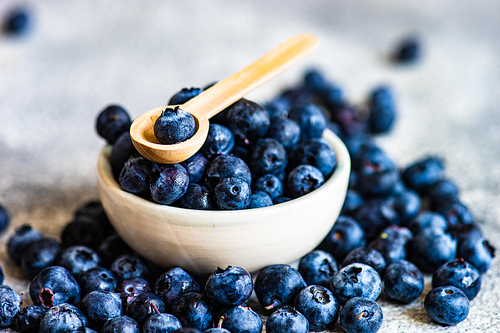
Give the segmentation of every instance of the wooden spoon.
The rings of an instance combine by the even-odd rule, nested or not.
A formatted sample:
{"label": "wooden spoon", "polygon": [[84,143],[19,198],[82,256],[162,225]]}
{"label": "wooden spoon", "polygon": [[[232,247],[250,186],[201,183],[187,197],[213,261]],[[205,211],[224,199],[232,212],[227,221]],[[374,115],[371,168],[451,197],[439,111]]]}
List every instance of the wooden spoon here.
{"label": "wooden spoon", "polygon": [[[249,92],[279,74],[314,50],[318,44],[317,37],[306,34],[302,34],[293,37],[277,47],[244,69],[215,84],[195,97],[180,106],[180,108],[192,114],[195,120],[196,126],[195,134],[186,141],[174,144],[160,144],[156,138],[153,129],[155,121],[161,114],[165,107],[156,108],[141,115],[131,125],[130,132],[133,144],[142,156],[157,163],[168,164],[180,163],[193,155],[202,147],[208,134],[210,118],[237,101]],[[172,108],[175,106],[167,106]]]}

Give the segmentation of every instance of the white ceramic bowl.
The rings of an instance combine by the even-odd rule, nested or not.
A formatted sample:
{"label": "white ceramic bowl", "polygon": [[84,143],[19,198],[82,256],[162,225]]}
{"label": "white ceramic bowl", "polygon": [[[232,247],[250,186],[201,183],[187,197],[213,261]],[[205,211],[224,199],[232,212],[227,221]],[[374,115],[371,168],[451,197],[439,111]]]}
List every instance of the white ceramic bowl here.
{"label": "white ceramic bowl", "polygon": [[110,146],[104,147],[98,159],[97,172],[99,196],[109,219],[119,235],[136,251],[144,257],[165,268],[179,266],[193,274],[211,274],[218,266],[224,268],[229,265],[242,267],[251,272],[255,272],[269,265],[279,263],[290,264],[315,248],[323,239],[336,221],[344,201],[350,173],[350,157],[344,144],[337,136],[327,129],[323,137],[334,147],[338,160],[338,165],[333,174],[321,187],[310,193],[296,199],[269,207],[234,211],[200,211],[160,205],[123,191],[113,177],[109,160]]}

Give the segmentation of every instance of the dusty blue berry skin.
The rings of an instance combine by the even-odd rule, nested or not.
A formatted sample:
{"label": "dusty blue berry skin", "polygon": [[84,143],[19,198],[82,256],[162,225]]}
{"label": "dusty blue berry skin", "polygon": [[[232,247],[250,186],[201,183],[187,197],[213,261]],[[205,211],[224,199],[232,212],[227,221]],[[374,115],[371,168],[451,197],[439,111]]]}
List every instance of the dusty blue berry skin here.
{"label": "dusty blue berry skin", "polygon": [[382,286],[382,281],[377,271],[370,266],[359,263],[354,263],[340,269],[331,281],[331,290],[342,306],[351,298],[356,297],[361,297],[373,300],[376,300],[380,294]]}
{"label": "dusty blue berry skin", "polygon": [[183,104],[194,97],[200,94],[203,90],[203,89],[195,87],[192,87],[188,88],[183,88],[172,96],[169,101],[167,105],[178,105]]}
{"label": "dusty blue berry skin", "polygon": [[260,138],[253,144],[250,156],[251,165],[252,172],[259,176],[267,174],[278,174],[286,169],[288,160],[288,156],[284,148],[279,141],[272,138]]}
{"label": "dusty blue berry skin", "polygon": [[430,227],[421,230],[411,241],[409,257],[411,261],[415,263],[423,272],[432,273],[438,269],[442,265],[455,258],[457,251],[457,242],[452,236],[441,229],[436,227]]}
{"label": "dusty blue berry skin", "polygon": [[110,105],[100,112],[96,120],[96,128],[97,132],[102,138],[106,139],[109,144],[114,144],[121,135],[129,130],[131,124],[131,120],[129,115],[125,109],[120,106],[116,105]]}
{"label": "dusty blue berry skin", "polygon": [[352,214],[353,218],[361,225],[365,233],[368,242],[378,236],[385,228],[392,224],[398,225],[400,224],[399,215],[396,210],[393,201],[388,198],[371,198],[364,201]]}
{"label": "dusty blue berry skin", "polygon": [[[41,232],[27,224],[24,224],[16,229],[14,234],[10,238],[7,244],[7,252],[10,258],[15,264],[19,265],[21,261],[22,254],[28,245],[35,241],[43,238]],[[0,215],[2,214],[0,211]]]}
{"label": "dusty blue berry skin", "polygon": [[272,206],[273,202],[271,198],[266,192],[260,191],[256,191],[252,193],[250,198],[250,202],[247,208],[258,208]]}
{"label": "dusty blue berry skin", "polygon": [[429,227],[436,227],[442,229],[443,231],[447,229],[447,223],[443,216],[437,212],[427,211],[423,211],[416,216],[412,221],[406,223],[406,225],[411,231],[415,236],[423,229]]}
{"label": "dusty blue berry skin", "polygon": [[288,196],[295,198],[302,196],[311,192],[323,185],[325,180],[323,175],[319,169],[313,166],[305,164],[303,164],[296,167],[289,173],[286,181],[286,185]]}
{"label": "dusty blue berry skin", "polygon": [[160,275],[156,280],[154,290],[157,295],[161,296],[165,304],[167,310],[169,313],[174,302],[183,295],[189,292],[200,292],[200,285],[196,280],[180,267],[175,267]]}
{"label": "dusty blue berry skin", "polygon": [[397,113],[392,90],[387,86],[379,86],[370,93],[368,105],[370,111],[368,119],[369,128],[371,133],[376,134],[386,133],[390,131],[394,124],[397,114]]}
{"label": "dusty blue berry skin", "polygon": [[150,187],[151,198],[155,202],[160,204],[169,205],[175,202],[183,196],[187,190],[189,183],[189,175],[187,170],[180,164],[174,164],[170,165],[160,165],[158,169],[151,174]]}
{"label": "dusty blue berry skin", "polygon": [[443,179],[444,179],[444,162],[442,158],[438,156],[427,156],[412,163],[403,170],[402,176],[405,183],[408,187],[420,193],[424,192],[426,188]]}
{"label": "dusty blue berry skin", "polygon": [[413,220],[419,213],[421,211],[422,203],[421,197],[416,192],[412,190],[405,189],[397,193],[393,194],[392,196],[394,203],[395,208],[400,217],[401,223],[403,226],[409,221]]}
{"label": "dusty blue berry skin", "polygon": [[470,301],[463,291],[453,286],[441,286],[431,290],[426,296],[424,302],[424,307],[426,311],[433,320],[444,325],[455,325],[463,321],[468,315],[470,307]]}
{"label": "dusty blue berry skin", "polygon": [[476,297],[480,290],[481,286],[481,276],[476,268],[465,260],[460,258],[461,259],[455,259],[446,263],[437,270],[432,276],[432,287],[435,288],[441,286],[453,286],[458,288],[463,291],[470,300]]}
{"label": "dusty blue berry skin", "polygon": [[263,106],[245,99],[241,99],[229,107],[226,112],[226,122],[225,122],[234,135],[236,140],[246,145],[266,135],[270,125],[270,121],[269,114]]}
{"label": "dusty blue berry skin", "polygon": [[406,247],[408,242],[413,238],[413,234],[407,228],[393,225],[391,225],[383,230],[381,234],[373,241],[369,245],[369,247],[377,250],[383,255],[387,265],[389,265],[393,262],[406,259],[406,253],[407,255]]}
{"label": "dusty blue berry skin", "polygon": [[203,333],[231,333],[231,332],[224,328],[211,328],[204,330]]}
{"label": "dusty blue berry skin", "polygon": [[239,178],[245,180],[250,186],[252,177],[249,167],[241,158],[235,156],[227,155],[221,155],[214,158],[210,163],[207,168],[206,173],[206,184],[209,189],[213,190],[218,184],[221,179],[228,178]]}
{"label": "dusty blue berry skin", "polygon": [[426,188],[425,192],[425,196],[429,197],[431,201],[431,207],[435,207],[440,205],[442,201],[453,200],[457,200],[458,202],[459,196],[459,191],[458,187],[454,181],[445,177],[444,179],[440,180]]}
{"label": "dusty blue berry skin", "polygon": [[301,258],[299,265],[298,270],[304,279],[307,285],[320,285],[330,289],[330,282],[335,273],[338,271],[338,265],[333,255],[325,251],[319,250],[314,250]]}
{"label": "dusty blue berry skin", "polygon": [[174,333],[204,333],[200,330],[195,328],[186,328],[182,327],[184,328],[177,329],[171,332]]}
{"label": "dusty blue berry skin", "polygon": [[229,266],[225,269],[217,268],[208,278],[205,285],[204,294],[210,301],[212,305],[217,307],[230,306],[234,306],[242,304],[246,302],[250,296],[253,290],[253,284],[251,274],[243,268],[235,266]]}
{"label": "dusty blue berry skin", "polygon": [[110,152],[109,159],[115,179],[118,180],[119,175],[125,163],[130,157],[135,156],[139,156],[139,153],[133,145],[130,135],[130,131],[128,131],[121,134],[120,136],[112,146]]}
{"label": "dusty blue berry skin", "polygon": [[77,304],[80,299],[80,288],[77,281],[69,271],[62,267],[58,266],[51,266],[42,270],[39,274],[34,277],[29,286],[29,291],[32,302],[37,305],[47,308],[60,304],[65,303]]}
{"label": "dusty blue berry skin", "polygon": [[0,313],[0,327],[7,327],[14,323],[16,316],[21,310],[20,306],[22,301],[21,296],[14,291],[11,287],[4,285],[0,285],[0,302],[1,306]]}
{"label": "dusty blue berry skin", "polygon": [[296,145],[300,140],[300,126],[293,120],[285,117],[279,116],[271,117],[270,127],[268,133],[268,137],[272,138],[280,142],[285,149],[288,149]]}
{"label": "dusty blue berry skin", "polygon": [[39,272],[45,268],[55,264],[57,258],[61,251],[61,247],[55,238],[46,237],[30,243],[21,256],[21,266],[25,275],[29,279],[33,279]]}
{"label": "dusty blue berry skin", "polygon": [[355,164],[357,173],[356,189],[362,194],[366,196],[373,195],[386,196],[392,192],[399,177],[399,173],[394,162],[380,149],[365,149],[363,151]]}
{"label": "dusty blue berry skin", "polygon": [[347,301],[340,313],[340,323],[341,325],[347,333],[376,333],[380,328],[383,321],[383,312],[379,305],[373,300],[359,297],[355,297]]}
{"label": "dusty blue berry skin", "polygon": [[339,261],[344,260],[345,256],[354,249],[360,247],[364,247],[366,244],[366,238],[364,230],[356,220],[348,216],[340,215],[328,234],[318,247],[320,249],[330,253]]}
{"label": "dusty blue berry skin", "polygon": [[89,322],[90,327],[99,330],[107,319],[117,317],[122,315],[122,305],[120,297],[120,294],[112,292],[102,291],[93,291],[83,297],[80,303],[80,308],[85,315]]}
{"label": "dusty blue berry skin", "polygon": [[101,243],[98,248],[98,254],[101,258],[105,266],[105,267],[109,267],[115,259],[119,256],[123,254],[131,254],[132,250],[123,240],[118,234],[113,234],[106,237]]}
{"label": "dusty blue berry skin", "polygon": [[139,333],[140,331],[139,324],[133,319],[127,316],[118,316],[120,317],[111,318],[107,320],[104,324],[102,328],[101,333]]}
{"label": "dusty blue berry skin", "polygon": [[341,214],[344,215],[349,215],[353,212],[360,206],[363,201],[362,197],[357,191],[352,189],[348,189],[347,191],[345,200],[341,210]]}
{"label": "dusty blue berry skin", "polygon": [[126,307],[126,315],[132,318],[142,325],[149,315],[157,313],[156,308],[160,313],[165,312],[165,305],[160,296],[156,295],[155,293],[149,292],[144,292],[139,294],[130,300]]}
{"label": "dusty blue berry skin", "polygon": [[15,35],[18,36],[22,35],[26,33],[30,30],[32,21],[32,16],[30,12],[29,8],[23,7],[15,7],[8,12],[2,27],[3,32],[13,36]]}
{"label": "dusty blue berry skin", "polygon": [[323,134],[324,129],[326,128],[327,124],[326,118],[322,111],[319,107],[312,103],[307,103],[305,104],[297,105],[292,108],[289,113],[289,118],[297,122],[301,130],[301,141],[309,138],[321,138]]}
{"label": "dusty blue berry skin", "polygon": [[271,198],[273,200],[283,195],[283,184],[276,175],[270,174],[266,174],[261,176],[255,180],[252,184],[252,191],[262,191],[267,193]]}
{"label": "dusty blue berry skin", "polygon": [[110,269],[113,273],[119,283],[124,280],[129,278],[138,277],[146,279],[150,278],[149,277],[149,269],[147,265],[139,258],[133,255],[128,254],[124,254],[118,257],[117,257],[115,261],[111,264]]}
{"label": "dusty blue berry skin", "polygon": [[262,320],[258,314],[249,307],[240,305],[231,307],[223,312],[221,316],[224,318],[222,322],[222,327],[228,330],[232,333],[260,333],[262,330],[263,324]]}
{"label": "dusty blue berry skin", "polygon": [[115,290],[117,286],[117,281],[112,272],[104,267],[96,267],[81,273],[78,278],[78,282],[80,286],[81,290],[81,295],[84,296],[89,293],[93,291],[106,291],[110,292]]}
{"label": "dusty blue berry skin", "polygon": [[408,36],[401,40],[396,47],[394,51],[393,58],[394,61],[401,64],[412,64],[417,62],[421,59],[422,53],[422,41],[416,36]]}
{"label": "dusty blue berry skin", "polygon": [[101,244],[104,236],[104,232],[100,224],[94,219],[87,216],[77,216],[65,226],[61,233],[61,241],[64,247],[70,247],[76,245],[83,245],[95,249]]}
{"label": "dusty blue berry skin", "polygon": [[144,323],[142,329],[142,333],[148,333],[171,332],[177,329],[182,328],[181,322],[174,316],[170,314],[166,313],[156,313],[149,316]]}
{"label": "dusty blue berry skin", "polygon": [[424,279],[420,270],[411,262],[405,260],[401,260],[392,263],[386,269],[384,277],[384,291],[390,299],[406,304],[412,302],[420,296],[424,287]]}
{"label": "dusty blue berry skin", "polygon": [[310,68],[312,69],[307,70],[304,75],[303,78],[303,82],[306,89],[314,93],[319,93],[323,91],[327,88],[328,84],[328,83],[324,75],[320,70],[315,68]]}
{"label": "dusty blue berry skin", "polygon": [[174,303],[172,307],[172,314],[177,317],[182,324],[183,327],[195,328],[199,330],[204,330],[211,327],[213,316],[213,309],[206,300],[203,294],[195,292],[189,292],[178,298]]}
{"label": "dusty blue berry skin", "polygon": [[224,126],[219,124],[211,123],[209,126],[209,131],[206,139],[204,145],[200,148],[200,152],[210,157],[222,154],[229,154],[235,146],[235,141],[234,136],[230,129]]}
{"label": "dusty blue berry skin", "polygon": [[290,162],[291,165],[295,166],[303,164],[308,164],[316,167],[321,171],[325,178],[328,178],[333,172],[337,164],[337,159],[335,151],[331,145],[325,140],[321,138],[313,138],[302,141],[299,146],[295,149],[291,155]]}
{"label": "dusty blue berry skin", "polygon": [[10,222],[10,217],[8,212],[6,208],[1,204],[0,205],[0,233],[3,233],[7,228]]}
{"label": "dusty blue berry skin", "polygon": [[209,163],[207,158],[201,153],[196,153],[185,161],[180,164],[185,167],[189,175],[189,179],[190,183],[196,183],[200,182],[203,178],[206,169]]}
{"label": "dusty blue berry skin", "polygon": [[123,306],[124,310],[128,304],[134,297],[142,293],[151,291],[151,288],[149,282],[143,278],[137,277],[133,277],[125,279],[119,283],[115,290],[115,292],[120,294],[120,297],[122,301]]}
{"label": "dusty blue berry skin", "polygon": [[65,303],[61,303],[48,309],[43,316],[40,322],[39,333],[65,333],[69,330],[83,326],[87,326],[87,319],[80,309],[71,304]]}
{"label": "dusty blue berry skin", "polygon": [[267,333],[279,333],[283,332],[296,333],[309,333],[309,323],[305,316],[294,308],[290,306],[284,306],[271,314],[266,321],[265,325]]}
{"label": "dusty blue berry skin", "polygon": [[16,319],[16,323],[19,330],[23,333],[37,333],[40,323],[41,318],[42,318],[46,311],[43,307],[35,305],[29,305],[20,311]]}
{"label": "dusty blue berry skin", "polygon": [[260,304],[267,310],[274,310],[286,305],[291,305],[295,297],[302,288],[306,287],[306,283],[303,278],[297,270],[289,265],[281,264],[274,264],[266,267],[260,271],[255,281],[254,289]]}
{"label": "dusty blue berry skin", "polygon": [[193,136],[195,131],[196,125],[195,121],[192,115],[178,107],[164,109],[154,124],[154,135],[161,144],[173,144],[185,141]]}
{"label": "dusty blue berry skin", "polygon": [[376,270],[379,274],[383,278],[387,264],[384,257],[380,252],[375,249],[366,247],[357,247],[347,254],[342,263],[342,267],[355,263],[362,263],[370,266]]}
{"label": "dusty blue berry skin", "polygon": [[251,193],[250,186],[244,179],[238,178],[225,178],[220,180],[216,187],[214,188],[214,192],[215,200],[219,208],[223,210],[236,210],[243,209],[247,208],[250,203],[251,197]]}
{"label": "dusty blue berry skin", "polygon": [[112,234],[116,232],[115,231],[108,218],[102,204],[99,200],[93,200],[83,204],[76,209],[74,213],[74,218],[76,219],[84,216],[95,220],[99,225],[103,231],[105,237]]}
{"label": "dusty blue berry skin", "polygon": [[482,237],[471,237],[460,243],[458,248],[457,255],[458,258],[462,258],[470,263],[477,268],[478,272],[481,274],[485,273],[491,266],[493,262],[495,255],[496,249],[489,241]]}
{"label": "dusty blue berry skin", "polygon": [[58,260],[57,264],[65,268],[72,274],[76,277],[80,274],[90,269],[98,267],[101,263],[101,259],[95,251],[88,247],[80,245],[76,245],[67,248],[62,251]]}
{"label": "dusty blue berry skin", "polygon": [[158,169],[158,165],[153,162],[148,160],[141,156],[137,157],[130,157],[125,163],[119,175],[119,182],[122,189],[130,193],[139,194],[147,192],[149,188],[149,183],[151,174],[154,170]]}
{"label": "dusty blue berry skin", "polygon": [[310,285],[301,290],[294,300],[294,308],[305,316],[309,323],[310,330],[315,331],[323,331],[334,325],[338,318],[340,305],[336,298],[330,290],[322,286],[316,285]]}
{"label": "dusty blue berry skin", "polygon": [[75,328],[68,331],[66,332],[69,333],[96,333],[98,332],[88,327],[86,327],[80,326],[82,327]]}
{"label": "dusty blue berry skin", "polygon": [[215,205],[213,201],[213,197],[211,192],[205,186],[194,183],[190,183],[186,192],[179,200],[179,203],[182,207],[191,209],[202,210],[210,210],[215,208]]}

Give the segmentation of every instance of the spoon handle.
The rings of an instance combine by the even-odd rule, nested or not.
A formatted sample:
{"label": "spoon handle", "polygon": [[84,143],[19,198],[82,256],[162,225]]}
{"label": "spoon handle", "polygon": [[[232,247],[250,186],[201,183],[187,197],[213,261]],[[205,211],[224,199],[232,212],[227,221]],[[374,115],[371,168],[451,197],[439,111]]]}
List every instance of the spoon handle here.
{"label": "spoon handle", "polygon": [[307,55],[317,47],[319,41],[317,37],[307,34],[301,34],[293,37],[277,47],[247,67],[219,82],[182,105],[182,109],[194,115],[199,119],[209,119],[240,99],[252,90],[276,76]]}

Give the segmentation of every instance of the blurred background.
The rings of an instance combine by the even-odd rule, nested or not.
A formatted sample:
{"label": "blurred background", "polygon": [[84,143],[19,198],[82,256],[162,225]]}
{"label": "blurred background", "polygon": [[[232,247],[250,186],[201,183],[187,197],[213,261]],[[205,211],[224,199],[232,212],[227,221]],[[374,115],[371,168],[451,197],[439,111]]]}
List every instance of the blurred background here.
{"label": "blurred background", "polygon": [[[348,100],[355,104],[363,103],[371,89],[380,84],[387,84],[394,90],[398,111],[397,122],[392,132],[377,140],[401,168],[428,154],[441,154],[446,161],[447,175],[455,180],[461,189],[461,196],[494,245],[500,246],[500,170],[498,166],[500,131],[500,1],[472,1],[430,0],[281,1],[267,0],[241,1],[90,0],[86,1],[25,1],[3,0],[0,4],[0,18],[4,18],[12,8],[23,6],[29,14],[29,25],[25,34],[0,34],[0,201],[12,215],[10,228],[0,237],[0,263],[6,275],[5,283],[14,287],[16,291],[26,293],[28,284],[21,270],[9,263],[4,246],[17,225],[29,222],[47,235],[58,237],[62,226],[69,221],[75,208],[97,197],[95,174],[97,156],[105,143],[95,132],[95,117],[108,104],[120,104],[134,118],[153,108],[165,105],[173,94],[184,87],[201,87],[234,73],[295,34],[308,33],[317,35],[321,42],[317,50],[292,68],[250,94],[249,99],[264,103],[286,88],[300,83],[305,70],[316,68],[324,72],[327,78],[341,87]],[[500,269],[496,264],[483,278],[483,289],[490,289],[492,293],[481,293],[473,302],[469,317],[457,327],[447,329],[432,323],[419,303],[404,307],[385,304],[383,332],[396,331],[492,331],[500,322],[499,312],[491,310],[500,306]],[[390,61],[390,56],[401,39],[410,35],[418,36],[422,43],[422,57],[414,65],[397,65]]]}

